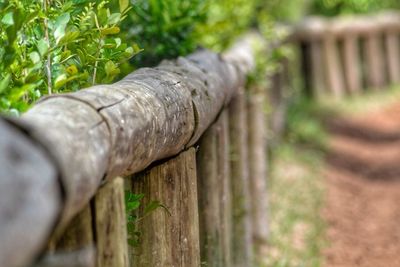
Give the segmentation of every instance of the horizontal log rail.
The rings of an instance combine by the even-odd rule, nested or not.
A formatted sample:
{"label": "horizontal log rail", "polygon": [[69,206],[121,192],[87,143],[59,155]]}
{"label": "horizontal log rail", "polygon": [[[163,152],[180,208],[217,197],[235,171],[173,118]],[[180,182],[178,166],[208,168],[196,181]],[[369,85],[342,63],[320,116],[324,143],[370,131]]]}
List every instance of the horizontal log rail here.
{"label": "horizontal log rail", "polygon": [[195,144],[221,111],[244,84],[246,75],[255,66],[251,42],[257,37],[252,36],[243,39],[237,43],[228,51],[222,54],[216,54],[206,50],[202,50],[188,56],[163,62],[157,67],[140,69],[130,74],[120,81],[110,85],[97,85],[77,92],[53,95],[43,98],[19,119],[0,118],[0,266],[27,266],[45,247],[50,236],[61,232],[76,214],[82,210],[97,191],[100,185],[116,177],[129,175],[143,170],[155,161],[173,156]]}

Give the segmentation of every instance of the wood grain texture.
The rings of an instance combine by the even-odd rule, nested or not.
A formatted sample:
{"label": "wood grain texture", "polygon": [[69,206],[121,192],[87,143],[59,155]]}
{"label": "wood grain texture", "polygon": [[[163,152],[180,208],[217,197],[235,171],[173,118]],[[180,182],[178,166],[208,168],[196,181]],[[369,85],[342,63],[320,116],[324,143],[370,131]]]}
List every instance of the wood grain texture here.
{"label": "wood grain texture", "polygon": [[232,266],[237,267],[250,266],[253,260],[252,231],[250,204],[250,197],[247,142],[248,138],[246,121],[247,117],[246,110],[246,100],[244,91],[241,88],[239,92],[233,99],[229,106],[230,159],[231,177],[232,207]]}
{"label": "wood grain texture", "polygon": [[26,266],[44,247],[60,212],[62,199],[57,170],[49,156],[40,145],[35,143],[22,131],[10,123],[0,119],[0,168],[0,266],[11,267]]}
{"label": "wood grain texture", "polygon": [[[53,183],[60,183],[64,194],[62,207],[56,207],[58,218],[44,216],[40,226],[34,219],[30,226],[37,235],[31,234],[32,242],[26,242],[27,259],[33,257],[41,247],[43,236],[41,231],[55,232],[58,237],[68,224],[85,206],[95,194],[102,183],[120,175],[127,175],[141,171],[155,161],[170,157],[195,144],[203,133],[215,119],[221,110],[236,93],[238,87],[244,83],[246,75],[254,66],[251,43],[246,37],[223,54],[216,54],[206,50],[201,50],[193,54],[153,68],[139,69],[115,84],[94,86],[74,93],[52,95],[41,100],[19,119],[15,120],[30,138],[32,143],[41,145],[50,157],[52,166],[59,180]],[[6,251],[12,248],[13,241],[0,239],[1,246],[7,247]],[[58,193],[58,188],[50,196],[42,195],[44,202],[51,202]],[[39,211],[47,208],[41,202],[34,210]],[[9,258],[1,254],[0,262]],[[0,182],[9,181],[2,177]],[[55,219],[58,223],[54,230]],[[32,185],[32,192],[36,190]],[[28,185],[27,191],[31,192]]]}
{"label": "wood grain texture", "polygon": [[134,252],[132,266],[137,267],[196,267],[200,266],[199,230],[198,225],[197,191],[195,149],[192,148],[181,153],[176,157],[172,158],[141,173],[136,175],[132,179],[132,191],[137,194],[144,194],[144,198],[142,202],[141,207],[138,211],[137,216],[142,218],[146,206],[153,201],[159,201],[167,210],[160,207],[153,211],[138,222],[137,230],[141,233],[138,247],[134,247]]}
{"label": "wood grain texture", "polygon": [[232,262],[231,248],[232,238],[231,234],[232,232],[231,222],[232,218],[231,203],[231,188],[229,158],[229,133],[228,116],[227,111],[223,111],[212,126],[203,135],[199,142],[199,149],[197,155],[197,164],[199,203],[200,233],[200,239],[201,261],[208,266],[231,266]]}
{"label": "wood grain texture", "polygon": [[251,205],[252,227],[252,236],[257,252],[260,251],[260,247],[267,244],[269,234],[268,217],[268,204],[267,181],[267,145],[266,141],[267,121],[264,110],[266,103],[265,96],[262,92],[258,93],[252,93],[251,90],[248,97],[247,108],[248,145],[249,176],[250,186]]}
{"label": "wood grain texture", "polygon": [[94,247],[93,227],[92,229],[93,220],[92,211],[90,203],[85,206],[85,207],[82,211],[77,214],[68,225],[65,230],[58,239],[59,240],[54,240],[54,250],[66,252],[67,251],[76,251],[83,248],[90,247]]}
{"label": "wood grain texture", "polygon": [[127,227],[124,191],[124,183],[122,178],[117,178],[101,187],[94,199],[95,226],[97,254],[97,267],[129,267]]}

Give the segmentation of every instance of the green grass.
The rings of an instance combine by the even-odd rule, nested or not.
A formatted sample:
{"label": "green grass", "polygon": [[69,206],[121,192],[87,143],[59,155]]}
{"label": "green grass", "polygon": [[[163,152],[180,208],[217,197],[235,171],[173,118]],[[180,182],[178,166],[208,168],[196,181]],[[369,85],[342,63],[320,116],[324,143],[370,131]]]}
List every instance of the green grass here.
{"label": "green grass", "polygon": [[321,252],[324,246],[324,222],[321,216],[324,194],[323,181],[324,155],[328,136],[323,127],[322,120],[331,113],[311,101],[303,100],[291,104],[288,114],[288,133],[284,141],[272,152],[271,173],[269,181],[270,211],[270,243],[269,254],[263,266],[268,267],[316,267],[321,266],[322,259]]}
{"label": "green grass", "polygon": [[323,204],[323,199],[324,191],[322,182],[323,152],[302,147],[296,147],[292,144],[282,145],[275,153],[275,158],[273,162],[272,176],[269,183],[270,203],[270,228],[271,232],[270,241],[269,256],[267,261],[264,266],[273,267],[316,267],[321,265],[321,252],[324,242],[324,223],[320,215],[321,208]]}

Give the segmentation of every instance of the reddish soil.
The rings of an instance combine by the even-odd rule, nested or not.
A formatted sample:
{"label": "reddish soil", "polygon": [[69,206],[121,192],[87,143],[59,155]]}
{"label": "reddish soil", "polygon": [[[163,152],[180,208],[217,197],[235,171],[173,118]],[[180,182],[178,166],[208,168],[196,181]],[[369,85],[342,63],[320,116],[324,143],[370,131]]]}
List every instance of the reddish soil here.
{"label": "reddish soil", "polygon": [[327,157],[326,179],[327,183],[327,196],[324,216],[328,225],[327,233],[329,242],[328,247],[325,251],[325,267],[351,267],[355,266],[370,267],[400,267],[400,103],[380,110],[343,118],[336,118],[329,123],[329,129],[332,135],[330,143],[330,152]]}

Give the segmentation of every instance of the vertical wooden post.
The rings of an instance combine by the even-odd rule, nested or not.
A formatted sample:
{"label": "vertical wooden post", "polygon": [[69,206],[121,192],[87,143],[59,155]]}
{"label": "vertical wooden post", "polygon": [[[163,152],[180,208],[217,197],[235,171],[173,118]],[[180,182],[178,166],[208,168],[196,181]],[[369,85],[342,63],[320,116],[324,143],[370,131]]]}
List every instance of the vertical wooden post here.
{"label": "vertical wooden post", "polygon": [[230,143],[231,152],[230,156],[231,164],[232,209],[232,266],[236,267],[251,266],[253,259],[253,254],[251,222],[249,184],[248,161],[247,141],[246,106],[246,96],[242,87],[236,96],[232,100],[229,106],[229,121]]}
{"label": "vertical wooden post", "polygon": [[388,65],[389,77],[391,85],[392,84],[396,84],[400,83],[400,50],[399,33],[395,31],[390,31],[385,34],[385,36],[386,56]]}
{"label": "vertical wooden post", "polygon": [[97,248],[97,267],[129,267],[126,217],[124,194],[124,182],[122,178],[117,178],[107,183],[102,187],[99,190],[94,199],[95,219],[95,228]]}
{"label": "vertical wooden post", "polygon": [[266,123],[266,118],[264,113],[265,97],[262,91],[260,92],[250,92],[248,99],[248,116],[247,116],[249,160],[249,169],[251,204],[252,226],[253,233],[252,235],[257,254],[260,254],[262,248],[267,244],[268,234],[268,216],[267,169]]}
{"label": "vertical wooden post", "polygon": [[339,52],[337,44],[337,40],[334,35],[328,32],[324,37],[323,41],[324,51],[324,60],[325,58],[324,64],[326,68],[327,78],[327,85],[329,89],[334,97],[339,98],[343,97],[344,93],[344,83],[343,79],[344,79],[341,65]]}
{"label": "vertical wooden post", "polygon": [[[371,32],[367,34],[364,44],[365,46],[364,50],[365,52],[367,75],[367,86],[374,90],[380,89],[384,86],[385,82],[385,78],[384,71],[385,73],[384,63],[383,58],[384,60],[383,53],[381,43],[380,35],[376,32]],[[370,29],[372,31],[375,29]]]}
{"label": "vertical wooden post", "polygon": [[75,216],[73,220],[71,221],[62,235],[55,243],[55,250],[68,251],[72,251],[94,245],[92,222],[92,212],[90,203],[85,206],[85,207],[79,214]]}
{"label": "vertical wooden post", "polygon": [[321,41],[317,39],[313,39],[310,44],[311,54],[310,52],[311,60],[311,69],[312,67],[311,73],[312,91],[314,95],[318,100],[326,96],[326,83],[324,63],[323,56],[323,51]]}
{"label": "vertical wooden post", "polygon": [[359,94],[362,88],[361,71],[360,61],[359,54],[358,37],[354,33],[350,33],[344,36],[343,45],[344,71],[346,83],[346,87],[348,91],[351,95],[355,95]]}
{"label": "vertical wooden post", "polygon": [[222,240],[223,266],[232,266],[232,256],[231,251],[232,235],[232,223],[231,188],[230,163],[229,156],[230,156],[229,145],[229,121],[228,112],[225,108],[220,115],[216,123],[217,131],[217,144],[218,174],[217,178],[219,183],[220,193],[219,192],[220,200],[220,206],[221,228]]}
{"label": "vertical wooden post", "polygon": [[200,234],[202,262],[208,266],[231,266],[231,208],[230,185],[229,151],[228,116],[227,112],[223,111],[215,122],[203,135],[199,143],[199,150],[197,156],[197,164],[200,219]]}
{"label": "vertical wooden post", "polygon": [[144,198],[140,209],[137,214],[141,216],[145,207],[152,201],[159,201],[167,210],[163,208],[158,208],[139,221],[137,226],[140,233],[139,246],[134,248],[133,262],[131,266],[138,267],[196,267],[200,266],[198,215],[197,184],[196,177],[196,168],[195,149],[191,148],[175,157],[133,177],[132,182],[132,191],[137,194],[138,193],[144,194]]}

